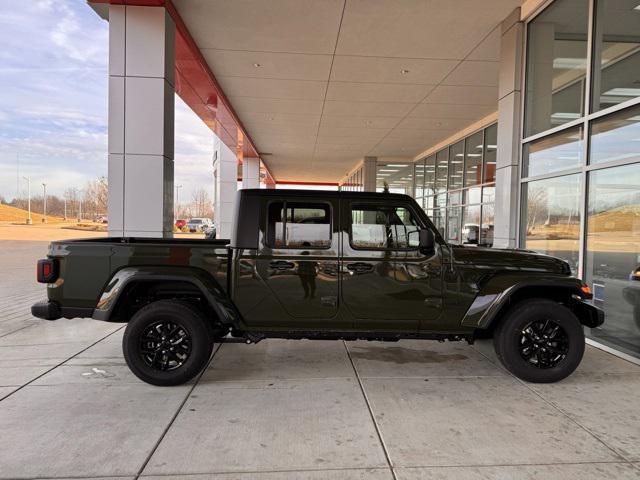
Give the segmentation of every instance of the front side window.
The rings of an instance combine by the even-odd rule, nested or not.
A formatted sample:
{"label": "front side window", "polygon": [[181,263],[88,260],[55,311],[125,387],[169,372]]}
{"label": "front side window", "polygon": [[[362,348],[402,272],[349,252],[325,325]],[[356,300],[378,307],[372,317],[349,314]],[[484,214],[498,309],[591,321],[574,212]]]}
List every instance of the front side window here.
{"label": "front side window", "polygon": [[367,249],[410,249],[419,247],[419,224],[411,212],[406,207],[379,205],[353,205],[351,212],[351,244],[354,248]]}
{"label": "front side window", "polygon": [[307,248],[329,248],[331,244],[331,210],[330,205],[321,203],[289,202],[274,202],[269,205],[268,212],[267,245],[276,248],[302,249]]}

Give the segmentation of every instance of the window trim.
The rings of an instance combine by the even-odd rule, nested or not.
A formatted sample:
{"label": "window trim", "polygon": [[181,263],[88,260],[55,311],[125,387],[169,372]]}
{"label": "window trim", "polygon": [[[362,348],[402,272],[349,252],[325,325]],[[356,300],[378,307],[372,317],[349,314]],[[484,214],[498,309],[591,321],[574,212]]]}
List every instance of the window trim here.
{"label": "window trim", "polygon": [[351,249],[361,251],[379,251],[402,252],[412,252],[419,251],[420,246],[404,248],[392,248],[386,247],[370,248],[358,247],[353,244],[353,217],[352,215],[354,206],[367,206],[396,208],[399,206],[408,210],[417,222],[420,229],[429,227],[422,224],[419,216],[409,204],[400,202],[396,203],[383,202],[385,203],[375,202],[362,202],[364,203],[355,202],[349,204],[349,229],[348,227],[349,244]]}
{"label": "window trim", "polygon": [[[305,202],[297,199],[295,200],[279,199],[268,201],[266,207],[266,226],[265,230],[266,234],[263,241],[265,247],[275,250],[330,250],[333,246],[333,207],[331,203],[326,201],[310,202]],[[282,209],[286,211],[287,205],[288,202],[295,203],[307,203],[317,205],[323,205],[328,206],[329,212],[329,245],[325,247],[314,246],[308,247],[289,247],[291,246],[278,247],[269,244],[268,241],[270,230],[269,212],[272,204],[281,203],[282,205]],[[286,243],[286,226],[287,222],[286,217],[283,220],[283,237]]]}

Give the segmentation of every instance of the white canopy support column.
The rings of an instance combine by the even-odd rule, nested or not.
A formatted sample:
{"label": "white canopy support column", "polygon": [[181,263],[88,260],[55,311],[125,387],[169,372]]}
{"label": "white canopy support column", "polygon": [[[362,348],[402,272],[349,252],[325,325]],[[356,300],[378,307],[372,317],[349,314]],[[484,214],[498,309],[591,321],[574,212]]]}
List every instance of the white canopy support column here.
{"label": "white canopy support column", "polygon": [[362,167],[363,179],[363,190],[367,192],[376,192],[376,173],[377,157],[372,157],[368,156],[364,158]]}
{"label": "white canopy support column", "polygon": [[523,56],[524,26],[520,19],[520,9],[516,9],[502,24],[499,85],[498,122],[496,172],[496,188],[494,230],[494,247],[503,248],[512,248],[517,247],[520,153],[521,111],[521,76]]}
{"label": "white canopy support column", "polygon": [[109,8],[109,114],[108,137],[109,161],[108,171],[109,187],[108,215],[110,236],[172,237],[174,181],[174,119],[175,23],[164,8],[112,5]]}
{"label": "white canopy support column", "polygon": [[217,137],[215,138],[213,167],[214,175],[214,221],[216,228],[217,238],[230,239],[233,225],[233,218],[235,210],[237,187],[237,155]]}
{"label": "white canopy support column", "polygon": [[246,158],[246,156],[243,160],[242,179],[242,189],[260,188],[260,158]]}

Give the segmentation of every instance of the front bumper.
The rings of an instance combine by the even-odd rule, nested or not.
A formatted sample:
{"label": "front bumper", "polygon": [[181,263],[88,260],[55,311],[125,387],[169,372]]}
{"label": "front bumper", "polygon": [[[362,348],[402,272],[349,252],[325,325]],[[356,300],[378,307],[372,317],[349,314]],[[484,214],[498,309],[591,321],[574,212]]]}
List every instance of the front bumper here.
{"label": "front bumper", "polygon": [[32,305],[31,310],[32,315],[38,318],[49,320],[56,320],[62,318],[78,318],[91,317],[94,309],[92,308],[62,307],[56,302],[48,300],[43,300]]}
{"label": "front bumper", "polygon": [[600,326],[604,323],[605,317],[605,312],[600,308],[594,305],[592,300],[581,300],[575,303],[575,308],[577,315],[584,326],[591,328],[595,328]]}

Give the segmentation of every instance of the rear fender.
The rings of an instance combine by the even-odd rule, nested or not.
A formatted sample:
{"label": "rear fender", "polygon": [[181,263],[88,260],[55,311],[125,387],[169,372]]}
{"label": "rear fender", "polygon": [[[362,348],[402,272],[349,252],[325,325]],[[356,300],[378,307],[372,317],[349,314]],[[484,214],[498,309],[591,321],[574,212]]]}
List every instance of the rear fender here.
{"label": "rear fender", "polygon": [[548,298],[560,301],[567,302],[569,307],[575,312],[582,324],[591,327],[599,326],[604,320],[604,316],[601,310],[589,303],[581,289],[583,283],[578,279],[573,277],[557,276],[534,277],[523,279],[521,275],[514,275],[507,274],[494,276],[482,284],[476,297],[463,318],[461,324],[466,327],[470,327],[484,330],[491,328],[510,304],[525,298]]}
{"label": "rear fender", "polygon": [[108,321],[113,320],[113,315],[119,305],[124,299],[124,293],[135,284],[147,282],[159,283],[166,282],[180,282],[189,284],[199,291],[215,313],[217,317],[223,324],[236,325],[240,321],[240,317],[227,293],[221,287],[217,281],[207,272],[198,268],[163,266],[138,266],[134,267],[126,267],[116,272],[109,281],[103,291],[93,314],[93,319]]}

